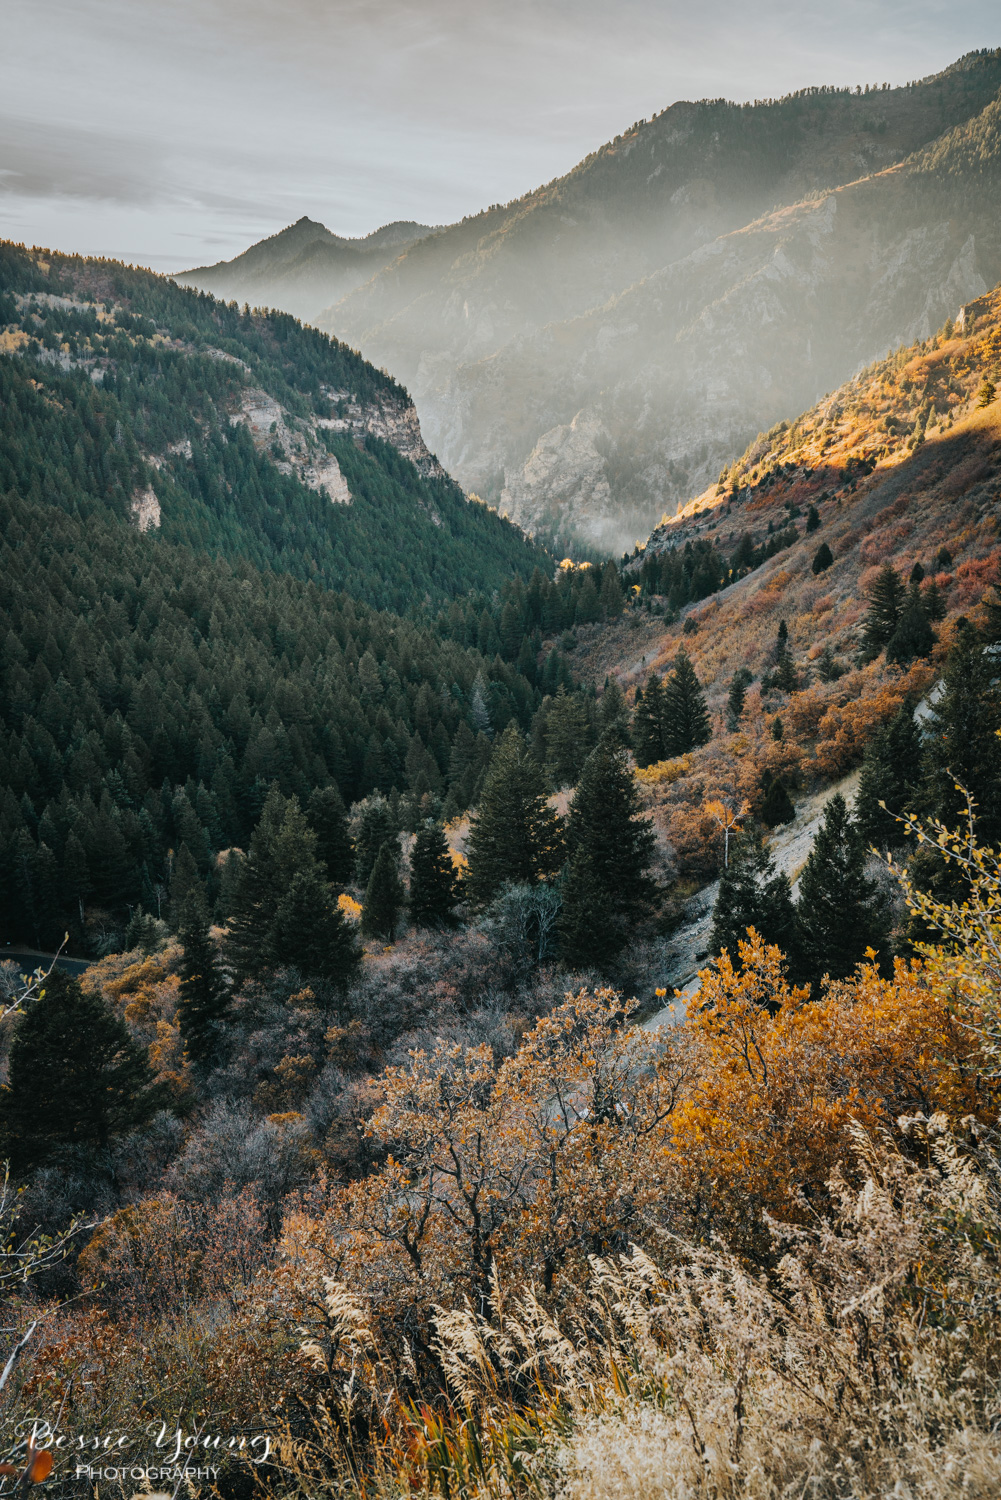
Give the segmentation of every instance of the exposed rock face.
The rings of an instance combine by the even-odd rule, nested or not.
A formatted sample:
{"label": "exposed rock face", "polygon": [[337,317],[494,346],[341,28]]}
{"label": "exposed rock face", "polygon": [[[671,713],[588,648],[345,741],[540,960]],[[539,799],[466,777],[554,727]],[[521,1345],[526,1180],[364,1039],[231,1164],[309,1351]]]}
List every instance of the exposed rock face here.
{"label": "exposed rock face", "polygon": [[134,496],[130,505],[130,512],[138,530],[144,533],[152,529],[159,529],[161,522],[161,509],[159,501],[152,487],[148,487]]}
{"label": "exposed rock face", "polygon": [[258,387],[248,387],[242,392],[240,410],[229,417],[232,424],[246,423],[258,448],[268,449],[278,470],[293,475],[316,492],[325,491],[333,503],[350,504],[352,495],[335,456],[328,451],[318,435],[320,428],[361,438],[369,432],[393,446],[427,477],[444,477],[444,470],[424,444],[415,408],[405,400],[385,399],[368,404],[348,403],[347,394],[324,388],[324,394],[341,404],[344,415],[334,418],[294,419],[277,400]]}
{"label": "exposed rock face", "polygon": [[615,140],[564,178],[517,202],[427,237],[326,312],[320,322],[408,384],[430,445],[459,479],[529,528],[581,536],[604,547],[626,548],[779,417],[808,405],[892,345],[926,335],[1001,275],[998,154],[1001,52],[967,58],[941,75],[905,89],[811,93],[750,109],[717,102],[678,105]]}

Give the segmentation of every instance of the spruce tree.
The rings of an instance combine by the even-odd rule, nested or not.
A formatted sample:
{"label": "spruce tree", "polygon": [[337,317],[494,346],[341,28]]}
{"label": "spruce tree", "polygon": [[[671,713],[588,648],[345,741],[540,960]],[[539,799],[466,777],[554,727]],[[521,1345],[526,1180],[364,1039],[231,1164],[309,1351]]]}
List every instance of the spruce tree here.
{"label": "spruce tree", "polygon": [[215,948],[210,935],[207,909],[199,891],[191,890],[185,899],[178,922],[178,933],[183,950],[180,968],[178,1023],[187,1056],[195,1068],[204,1072],[210,1070],[218,1055],[221,1027],[228,1008],[228,995],[219,970]]}
{"label": "spruce tree", "polygon": [[102,996],[92,991],[84,992],[76,978],[56,969],[45,982],[44,990],[19,1022],[10,1049],[8,1085],[0,1092],[0,1148],[17,1174],[81,1151],[104,1150],[115,1136],[140,1128],[164,1102],[161,1091],[152,1086],[144,1054]]}
{"label": "spruce tree", "polygon": [[655,849],[655,835],[648,819],[642,816],[636,785],[624,752],[610,736],[605,736],[587,760],[570,807],[567,828],[568,867],[564,881],[561,923],[564,955],[570,964],[603,967],[621,951],[636,923],[651,912],[658,890],[648,873]]}
{"label": "spruce tree", "polygon": [[575,784],[593,743],[593,733],[587,701],[580,693],[568,694],[562,684],[551,702],[546,718],[545,727],[547,754],[547,767],[554,786],[560,788]]}
{"label": "spruce tree", "polygon": [[628,709],[619,683],[614,679],[606,679],[604,689],[598,702],[597,715],[597,727],[599,736],[610,733],[624,748],[630,745]]}
{"label": "spruce tree", "polygon": [[992,845],[1001,844],[1001,740],[996,733],[1001,723],[1001,671],[996,653],[971,630],[961,631],[945,665],[941,693],[934,702],[932,715],[923,724],[924,766],[923,807],[951,827],[957,827],[965,813],[965,798],[956,788],[959,783],[976,801],[980,842]]}
{"label": "spruce tree", "polygon": [[176,932],[187,896],[194,890],[204,898],[204,890],[197,866],[186,843],[182,842],[175,857],[169,885],[168,910],[171,928]]}
{"label": "spruce tree", "polygon": [[510,725],[499,741],[485,780],[477,813],[471,827],[468,846],[468,874],[463,885],[475,907],[486,908],[506,883],[532,883],[555,875],[562,862],[563,850],[559,819],[549,806],[541,770],[529,752],[516,725]]}
{"label": "spruce tree", "polygon": [[898,622],[891,637],[886,646],[886,661],[904,665],[915,659],[929,656],[935,643],[935,636],[926,612],[919,582],[915,581],[909,587]]}
{"label": "spruce tree", "polygon": [[710,951],[716,956],[726,949],[735,967],[740,968],[738,941],[747,941],[747,928],[752,925],[765,942],[779,946],[785,955],[793,978],[800,972],[796,915],[788,875],[778,871],[757,825],[749,822],[734,842],[729,863],[721,875],[710,940]]}
{"label": "spruce tree", "polygon": [[664,711],[662,687],[657,676],[652,672],[648,678],[645,690],[637,689],[634,710],[632,732],[632,743],[637,764],[642,768],[657,763],[664,756],[663,729]]}
{"label": "spruce tree", "polygon": [[663,740],[665,753],[671,757],[684,754],[708,742],[711,737],[711,728],[704,694],[690,659],[682,648],[677,655],[674,669],[665,686],[663,698]]}
{"label": "spruce tree", "polygon": [[920,774],[922,743],[911,707],[905,704],[890,723],[875,734],[866,747],[855,802],[855,819],[865,843],[887,851],[904,840],[904,830],[895,817],[914,809]]}
{"label": "spruce tree", "polygon": [[361,924],[362,933],[392,942],[405,897],[397,866],[396,846],[387,841],[379,851],[366,888]]}
{"label": "spruce tree", "polygon": [[815,532],[821,526],[821,519],[818,511],[816,505],[811,504],[808,511],[805,530],[807,534]]}
{"label": "spruce tree", "polygon": [[768,781],[760,814],[761,822],[769,829],[792,821],[795,816],[795,807],[781,778],[773,777]]}
{"label": "spruce tree", "polygon": [[744,699],[747,695],[747,688],[752,680],[752,676],[746,666],[739,666],[729,680],[729,690],[726,694],[726,715],[730,729],[735,729],[740,721],[740,716],[744,710]]}
{"label": "spruce tree", "polygon": [[356,880],[362,887],[366,887],[380,849],[386,841],[396,840],[398,829],[388,802],[379,795],[368,800],[362,811],[356,845]]}
{"label": "spruce tree", "polygon": [[325,980],[344,990],[357,973],[360,956],[351,927],[337,903],[334,892],[315,869],[305,869],[297,872],[279,904],[270,936],[271,960],[276,967],[287,966],[296,968],[305,976]]}
{"label": "spruce tree", "polygon": [[417,833],[410,860],[411,868],[409,894],[409,910],[411,921],[418,927],[437,928],[452,925],[458,897],[454,869],[443,826],[435,822],[426,822]]}
{"label": "spruce tree", "polygon": [[896,630],[904,606],[905,590],[900,578],[891,564],[885,563],[868,593],[868,606],[864,626],[864,647],[870,654],[875,655],[887,645]]}
{"label": "spruce tree", "polygon": [[815,553],[811,566],[812,573],[817,576],[831,567],[834,561],[833,554],[827,542],[822,542]]}
{"label": "spruce tree", "polygon": [[338,891],[342,891],[351,881],[354,875],[355,851],[348,829],[347,816],[338,787],[332,785],[312,791],[307,808],[307,818],[317,837],[316,852],[325,872],[326,880]]}
{"label": "spruce tree", "polygon": [[309,826],[296,798],[285,799],[276,785],[269,791],[246,858],[241,865],[225,944],[226,956],[234,971],[238,982],[264,972],[275,963],[273,931],[279,908],[298,873],[319,878],[320,869],[316,854],[316,834]]}
{"label": "spruce tree", "polygon": [[827,803],[822,824],[800,878],[797,915],[805,976],[815,983],[826,973],[836,980],[847,977],[864,957],[868,946],[885,954],[888,932],[884,903],[876,885],[865,873],[867,853],[863,836],[849,813],[844,797],[838,792]]}

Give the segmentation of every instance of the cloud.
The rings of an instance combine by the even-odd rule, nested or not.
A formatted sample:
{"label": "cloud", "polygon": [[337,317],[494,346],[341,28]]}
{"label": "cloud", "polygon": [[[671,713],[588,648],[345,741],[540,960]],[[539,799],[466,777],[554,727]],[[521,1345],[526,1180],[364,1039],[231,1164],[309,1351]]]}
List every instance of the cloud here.
{"label": "cloud", "polygon": [[390,0],[53,0],[4,0],[4,49],[0,58],[0,181],[5,225],[73,247],[114,254],[143,242],[159,260],[182,264],[218,258],[306,213],[341,233],[361,234],[394,217],[444,223],[495,201],[506,201],[557,175],[626,126],[682,97],[771,95],[817,82],[900,81],[932,71],[968,48],[992,42],[995,5],[973,0],[960,13],[940,0],[758,0],[704,0],[699,8],[679,0]]}

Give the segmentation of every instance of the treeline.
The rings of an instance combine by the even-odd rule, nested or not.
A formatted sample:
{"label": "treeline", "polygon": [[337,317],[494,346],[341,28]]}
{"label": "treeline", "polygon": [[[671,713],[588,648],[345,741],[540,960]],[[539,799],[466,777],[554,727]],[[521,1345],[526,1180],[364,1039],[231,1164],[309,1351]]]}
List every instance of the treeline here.
{"label": "treeline", "polygon": [[[335,784],[347,804],[377,792],[406,802],[401,818],[414,820],[419,808],[453,815],[474,802],[497,737],[511,722],[532,735],[540,756],[566,755],[572,776],[593,740],[594,703],[571,692],[565,660],[556,652],[531,679],[513,663],[449,639],[430,625],[391,617],[305,581],[202,555],[134,531],[100,508],[83,520],[60,509],[8,497],[3,500],[0,579],[0,785],[0,898],[8,935],[48,945],[69,927],[80,940],[82,915],[91,906],[104,912],[111,940],[132,907],[160,912],[175,852],[184,843],[210,885],[219,850],[246,845],[272,783],[306,803],[314,788]],[[544,698],[543,683],[556,686],[555,698]]]}

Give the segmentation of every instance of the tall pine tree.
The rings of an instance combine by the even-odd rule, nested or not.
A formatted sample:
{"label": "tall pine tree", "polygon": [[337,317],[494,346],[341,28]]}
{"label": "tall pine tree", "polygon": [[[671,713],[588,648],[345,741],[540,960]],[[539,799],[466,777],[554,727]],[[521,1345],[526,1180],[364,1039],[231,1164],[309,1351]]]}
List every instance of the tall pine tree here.
{"label": "tall pine tree", "polygon": [[875,734],[866,747],[855,802],[855,819],[865,843],[887,851],[903,842],[904,832],[896,817],[914,809],[920,774],[922,743],[911,706],[905,703],[890,723]]}
{"label": "tall pine tree", "polygon": [[115,1137],[141,1127],[164,1102],[161,1091],[152,1085],[146,1059],[123,1021],[116,1016],[101,995],[83,991],[77,979],[56,969],[46,980],[44,990],[18,1024],[10,1050],[8,1083],[0,1093],[0,1150],[19,1174],[45,1163],[69,1159],[105,1149]]}
{"label": "tall pine tree", "polygon": [[361,924],[363,933],[391,942],[395,938],[396,929],[404,898],[404,892],[397,865],[397,858],[394,845],[386,841],[379,851],[366,888]]}
{"label": "tall pine tree", "polygon": [[558,815],[549,807],[542,772],[529,752],[516,725],[507,727],[497,746],[485,782],[468,840],[468,874],[464,883],[471,902],[478,908],[486,907],[506,883],[535,882],[555,875],[562,864],[563,844]]}
{"label": "tall pine tree", "polygon": [[682,648],[676,659],[674,670],[665,685],[663,697],[663,745],[665,754],[672,756],[684,754],[708,742],[711,737],[711,728],[704,694],[690,659]]}
{"label": "tall pine tree", "polygon": [[222,1026],[228,1007],[228,994],[219,970],[215,947],[210,935],[207,908],[199,891],[192,889],[184,900],[179,916],[178,933],[183,948],[180,971],[178,1023],[188,1059],[201,1072],[209,1071],[218,1057]]}
{"label": "tall pine tree", "polygon": [[657,675],[652,672],[648,678],[645,690],[637,689],[635,700],[632,731],[632,743],[637,764],[642,768],[656,763],[664,757],[663,725],[664,721],[663,689]]}
{"label": "tall pine tree", "polygon": [[410,862],[409,910],[411,921],[418,927],[438,928],[451,925],[454,921],[454,913],[458,898],[454,869],[444,830],[440,823],[426,822],[417,832]]}
{"label": "tall pine tree", "polygon": [[789,877],[778,870],[757,826],[749,822],[735,841],[729,863],[721,875],[710,941],[710,951],[716,956],[726,949],[735,967],[740,968],[738,941],[747,941],[747,929],[752,926],[766,942],[780,947],[785,954],[791,974],[795,979],[800,969],[799,936]]}
{"label": "tall pine tree", "polygon": [[603,968],[623,949],[635,925],[652,912],[658,888],[648,874],[655,847],[655,834],[648,819],[642,816],[635,782],[623,750],[610,735],[603,737],[586,762],[570,808],[567,829],[568,864],[563,884],[563,907],[560,924],[564,956],[572,965]]}
{"label": "tall pine tree", "polygon": [[271,958],[275,966],[296,967],[305,977],[323,979],[343,991],[356,975],[360,958],[353,931],[336,901],[333,888],[324,881],[316,869],[302,869],[294,876],[291,885],[279,904],[270,937]]}
{"label": "tall pine tree", "polygon": [[325,873],[326,880],[338,891],[342,891],[353,879],[355,864],[355,851],[348,829],[347,816],[338,787],[332,785],[312,791],[307,808],[308,820],[317,837],[316,851]]}
{"label": "tall pine tree", "polygon": [[797,913],[805,977],[816,983],[826,973],[836,980],[847,977],[871,947],[886,956],[888,932],[884,902],[874,881],[865,875],[867,853],[864,838],[849,813],[844,797],[838,792],[827,803],[822,824],[800,878]]}

